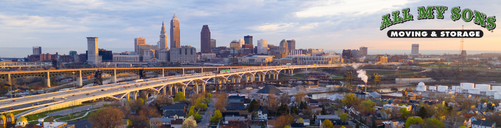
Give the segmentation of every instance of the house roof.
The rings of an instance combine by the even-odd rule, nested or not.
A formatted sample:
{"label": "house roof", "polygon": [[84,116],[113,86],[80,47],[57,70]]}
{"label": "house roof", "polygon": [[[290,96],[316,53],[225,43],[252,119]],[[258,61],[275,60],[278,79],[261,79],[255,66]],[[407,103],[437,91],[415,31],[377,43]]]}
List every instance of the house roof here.
{"label": "house roof", "polygon": [[157,119],[158,119],[163,123],[169,123],[170,124],[172,120],[176,120],[173,118],[150,118],[150,122],[155,121]]}
{"label": "house roof", "polygon": [[289,125],[292,127],[305,127],[304,124],[305,123],[293,123]]}
{"label": "house roof", "polygon": [[172,104],[174,105],[166,106],[162,107],[161,110],[184,110],[187,105],[185,104]]}
{"label": "house roof", "polygon": [[339,119],[341,118],[337,115],[316,115],[317,119],[323,119],[321,120],[326,119]]}
{"label": "house roof", "polygon": [[164,116],[167,117],[171,117],[175,115],[180,116],[184,116],[185,118],[187,114],[183,111],[166,111],[165,113],[164,111]]}
{"label": "house roof", "polygon": [[476,120],[478,121],[474,121],[473,120],[472,125],[474,124],[476,125],[487,126],[493,126],[491,125],[495,124],[495,122],[483,120]]}
{"label": "house roof", "polygon": [[225,107],[226,109],[227,110],[246,110],[245,106],[229,106]]}
{"label": "house roof", "polygon": [[179,119],[175,119],[177,120],[173,120],[172,119],[171,124],[182,124],[183,120]]}
{"label": "house roof", "polygon": [[261,89],[257,91],[257,93],[261,93],[268,94],[271,92],[274,92],[274,94],[277,94],[282,92],[274,86],[272,85],[267,85]]}

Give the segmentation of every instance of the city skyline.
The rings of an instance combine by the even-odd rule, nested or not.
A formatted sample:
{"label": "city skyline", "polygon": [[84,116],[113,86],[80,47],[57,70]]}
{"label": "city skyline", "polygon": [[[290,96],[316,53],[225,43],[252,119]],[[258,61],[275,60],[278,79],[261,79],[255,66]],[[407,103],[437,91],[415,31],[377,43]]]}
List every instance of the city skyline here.
{"label": "city skyline", "polygon": [[[282,39],[296,39],[296,48],[351,49],[356,49],[361,46],[369,47],[369,51],[374,50],[409,50],[410,44],[420,44],[420,50],[459,50],[459,39],[390,39],[386,37],[386,31],[379,31],[380,19],[383,14],[405,8],[413,9],[419,6],[442,5],[451,7],[458,6],[465,8],[476,9],[490,15],[501,15],[495,4],[482,5],[477,2],[463,1],[458,1],[452,4],[445,1],[435,2],[422,0],[420,1],[401,1],[385,3],[371,4],[375,8],[362,10],[344,8],[331,10],[325,7],[339,7],[344,6],[361,8],[370,5],[360,4],[364,1],[346,2],[324,2],[320,1],[296,2],[301,4],[292,6],[294,2],[257,1],[211,2],[206,4],[229,8],[232,12],[215,9],[206,9],[194,7],[170,1],[172,7],[179,5],[179,8],[167,9],[162,9],[155,5],[167,5],[167,3],[140,3],[153,8],[149,9],[139,7],[126,9],[131,3],[125,3],[111,6],[112,10],[106,10],[99,8],[114,3],[101,1],[89,2],[65,2],[48,5],[54,1],[49,1],[36,7],[47,11],[37,12],[21,9],[22,2],[17,3],[5,1],[0,6],[4,6],[6,10],[0,12],[0,28],[7,31],[0,32],[3,38],[2,43],[4,47],[23,47],[30,48],[34,46],[41,46],[45,48],[79,48],[86,47],[85,37],[95,36],[100,38],[100,48],[108,49],[119,48],[129,48],[133,38],[142,37],[147,39],[146,44],[156,44],[158,40],[158,29],[160,20],[168,20],[175,12],[179,18],[179,26],[184,26],[179,36],[183,42],[179,45],[190,45],[199,49],[200,37],[199,39],[200,26],[206,24],[211,26],[211,38],[218,40],[218,46],[228,46],[233,39],[238,39],[246,35],[252,35],[255,41],[262,39],[267,39],[269,44],[278,45]],[[389,29],[422,28],[460,28],[462,24],[469,29],[480,29],[486,33],[482,39],[465,39],[464,49],[468,51],[501,51],[496,47],[501,47],[498,31],[490,32],[470,22],[458,21],[454,22],[449,19],[450,14],[446,12],[444,20],[433,19],[435,20],[414,21],[393,26]],[[134,16],[138,14],[131,12],[121,13],[114,18],[107,14],[122,10],[133,10],[151,12],[149,19],[135,20],[130,19],[124,16]],[[74,3],[75,9],[68,11],[86,15],[80,18],[68,13],[64,13],[59,16],[51,15],[48,11],[63,10],[70,9],[65,7],[58,9],[45,9],[58,5],[69,5]],[[230,8],[234,4],[243,4],[245,8],[254,10],[249,13]],[[291,5],[291,8],[298,8],[298,12],[287,10],[278,5]],[[264,13],[258,9],[274,8],[277,13]],[[83,5],[92,5],[92,8],[84,9]],[[153,10],[161,10],[163,13],[153,13]],[[225,17],[234,17],[227,20],[220,20]],[[236,15],[250,13],[244,17]],[[277,20],[286,17],[287,21]],[[28,26],[35,29],[22,29]],[[418,15],[414,9],[411,14]],[[488,1],[492,3],[500,3],[497,1]],[[8,9],[20,11],[15,13]],[[251,21],[252,22],[240,21],[243,19]],[[84,51],[77,50],[78,53],[84,53]],[[250,5],[257,6],[251,9]],[[247,5],[241,3],[251,3]]]}

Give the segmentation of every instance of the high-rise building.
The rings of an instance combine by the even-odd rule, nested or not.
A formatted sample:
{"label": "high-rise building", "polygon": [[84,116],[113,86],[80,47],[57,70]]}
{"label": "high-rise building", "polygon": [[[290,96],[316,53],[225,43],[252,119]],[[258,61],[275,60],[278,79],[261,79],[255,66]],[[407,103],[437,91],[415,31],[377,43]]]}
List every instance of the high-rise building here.
{"label": "high-rise building", "polygon": [[157,59],[158,57],[158,60],[162,62],[166,62],[169,61],[169,51],[166,49],[162,49],[164,50],[160,50]]}
{"label": "high-rise building", "polygon": [[103,62],[112,62],[113,60],[113,54],[111,50],[101,49],[99,49],[98,54],[100,58],[100,61]]}
{"label": "high-rise building", "polygon": [[77,51],[75,51],[71,50],[70,52],[69,50],[69,54],[71,57],[75,57],[73,56],[77,55]]}
{"label": "high-rise building", "polygon": [[39,55],[42,53],[42,49],[41,46],[34,46],[33,49],[33,55]]}
{"label": "high-rise building", "polygon": [[245,40],[243,39],[239,39],[240,46],[244,45],[245,44]]}
{"label": "high-rise building", "polygon": [[263,39],[261,39],[257,41],[258,45],[257,43],[257,54],[268,54],[268,44],[267,40]]}
{"label": "high-rise building", "polygon": [[419,55],[419,44],[412,44],[412,48],[411,55]]}
{"label": "high-rise building", "polygon": [[238,50],[243,46],[240,44],[241,43],[236,40],[233,40],[230,44],[230,48],[233,50]]}
{"label": "high-rise building", "polygon": [[166,31],[165,28],[164,22],[163,20],[162,25],[160,37],[160,40],[158,45],[159,47],[159,49],[168,49],[168,45],[166,44],[168,44]]}
{"label": "high-rise building", "polygon": [[181,47],[180,44],[180,30],[179,21],[176,15],[174,14],[172,21],[171,19],[170,36],[171,48],[175,48],[176,46],[176,48]]}
{"label": "high-rise building", "polygon": [[204,53],[210,53],[211,51],[210,43],[211,41],[211,35],[208,25],[203,25],[201,32],[201,38],[200,36],[201,42],[201,52]]}
{"label": "high-rise building", "polygon": [[87,59],[88,57],[87,62],[90,64],[95,65],[101,62],[100,61],[98,58],[99,58],[98,53],[99,52],[98,49],[98,37],[87,37],[88,48],[87,53],[88,51],[87,55]]}
{"label": "high-rise building", "polygon": [[359,51],[360,56],[367,56],[368,54],[368,47],[361,47],[360,46]]}
{"label": "high-rise building", "polygon": [[288,55],[287,53],[289,52],[288,48],[289,46],[286,40],[284,38],[280,43],[280,53]]}
{"label": "high-rise building", "polygon": [[210,47],[211,49],[216,47],[216,40],[215,39],[211,39],[210,42]]}
{"label": "high-rise building", "polygon": [[247,35],[248,36],[244,36],[244,38],[245,44],[249,44],[253,45],[253,36]]}
{"label": "high-rise building", "polygon": [[170,51],[170,62],[177,63],[175,62],[184,63],[192,63],[196,62],[197,55],[196,54],[196,48],[192,47],[188,45],[186,46],[171,48]]}
{"label": "high-rise building", "polygon": [[295,50],[296,41],[293,39],[291,40],[287,40],[288,46],[288,52],[290,53]]}
{"label": "high-rise building", "polygon": [[140,54],[139,51],[139,45],[145,44],[145,38],[134,38],[134,47],[135,47],[134,51],[136,54]]}

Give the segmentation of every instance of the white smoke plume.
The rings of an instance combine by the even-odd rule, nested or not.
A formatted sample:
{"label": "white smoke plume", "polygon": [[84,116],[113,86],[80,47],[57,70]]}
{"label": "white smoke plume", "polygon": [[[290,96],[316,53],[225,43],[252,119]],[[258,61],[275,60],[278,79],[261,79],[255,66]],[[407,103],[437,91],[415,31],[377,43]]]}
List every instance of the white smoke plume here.
{"label": "white smoke plume", "polygon": [[366,84],[367,84],[368,78],[367,74],[366,76],[366,71],[361,69],[359,70],[357,70],[358,76],[357,77],[362,79],[365,83]]}

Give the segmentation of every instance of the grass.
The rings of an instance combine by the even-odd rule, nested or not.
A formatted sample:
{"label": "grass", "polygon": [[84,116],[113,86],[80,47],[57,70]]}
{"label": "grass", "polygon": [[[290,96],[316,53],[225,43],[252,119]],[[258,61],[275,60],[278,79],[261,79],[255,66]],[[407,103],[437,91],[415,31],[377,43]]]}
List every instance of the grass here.
{"label": "grass", "polygon": [[25,110],[15,111],[11,113],[14,115],[16,115],[23,112],[30,110],[31,109],[27,109]]}
{"label": "grass", "polygon": [[71,107],[62,108],[54,110],[52,110],[40,113],[28,115],[26,116],[28,120],[28,122],[38,120],[40,118],[46,117],[49,113],[55,112],[63,110],[70,109],[83,106],[88,105],[90,104],[81,104],[83,105],[69,106]]}

